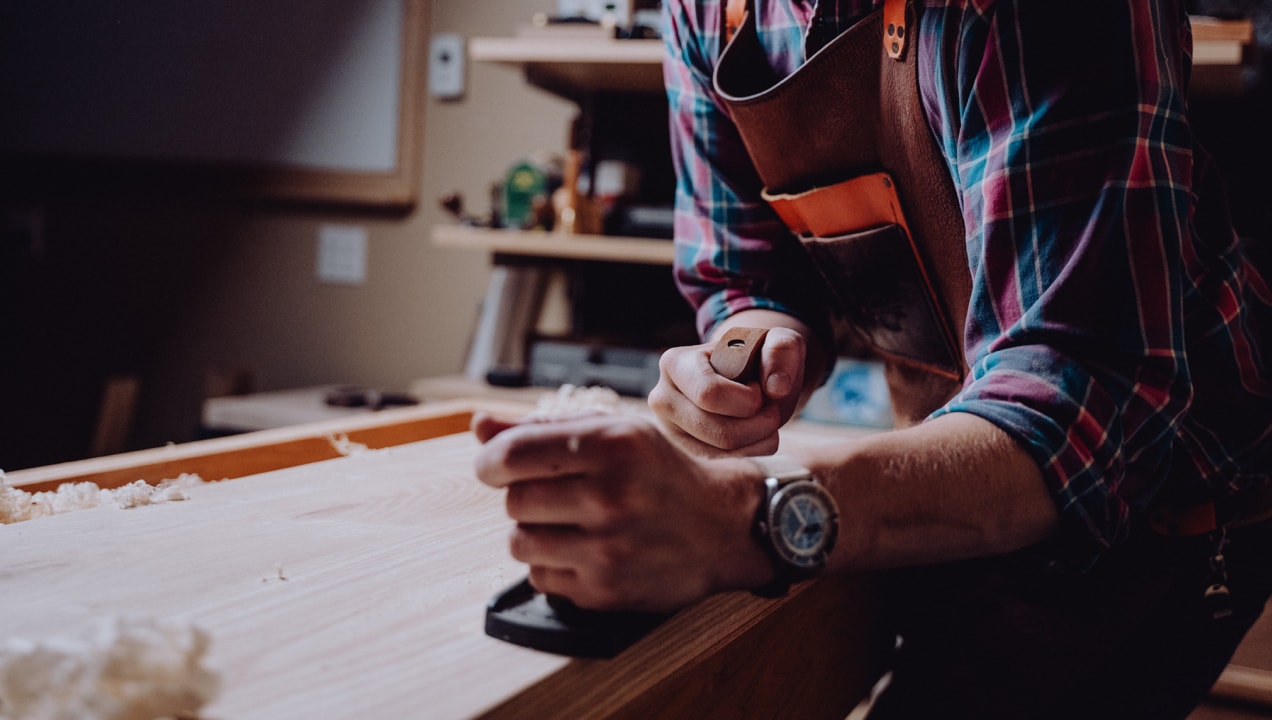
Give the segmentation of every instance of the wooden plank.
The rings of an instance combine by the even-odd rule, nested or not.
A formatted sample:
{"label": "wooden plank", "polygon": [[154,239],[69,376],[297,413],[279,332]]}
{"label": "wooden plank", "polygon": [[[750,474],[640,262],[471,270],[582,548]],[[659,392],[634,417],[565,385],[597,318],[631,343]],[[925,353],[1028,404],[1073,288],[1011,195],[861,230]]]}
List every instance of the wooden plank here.
{"label": "wooden plank", "polygon": [[1212,689],[1211,695],[1218,698],[1237,701],[1272,709],[1272,672],[1233,664],[1226,668]]}
{"label": "wooden plank", "polygon": [[1233,660],[1234,664],[1265,671],[1272,675],[1272,600],[1264,609],[1262,614],[1252,627],[1235,653]]}
{"label": "wooden plank", "polygon": [[1234,700],[1272,710],[1272,602],[1270,602],[1238,648],[1230,664],[1216,683],[1211,694],[1216,697],[1228,700]]}
{"label": "wooden plank", "polygon": [[[342,455],[334,440],[346,437],[349,442],[379,448],[467,431],[473,410],[472,402],[455,401],[409,408],[391,409],[359,416],[262,431],[10,472],[6,476],[10,485],[32,492],[51,490],[65,482],[91,481],[103,488],[113,488],[142,479],[152,484],[187,473],[197,474],[204,480],[229,479],[338,457]],[[509,413],[525,412],[525,407],[503,405]]]}
{"label": "wooden plank", "polygon": [[[129,614],[195,622],[212,636],[209,663],[225,677],[222,695],[204,711],[207,717],[296,718],[419,717],[423,707],[430,718],[511,718],[650,717],[674,709],[696,717],[776,717],[795,706],[800,717],[841,718],[868,684],[874,641],[868,620],[871,586],[857,577],[806,583],[781,600],[762,600],[741,592],[716,596],[679,614],[625,654],[611,661],[576,661],[514,646],[483,635],[484,604],[495,594],[524,575],[524,567],[509,558],[506,544],[511,522],[503,512],[503,495],[477,482],[471,468],[478,445],[471,433],[460,433],[189,489],[189,500],[124,510],[104,506],[0,527],[6,565],[0,583],[6,613],[0,614],[0,638],[57,636],[82,628],[95,617]],[[812,657],[817,673],[795,661]]]}
{"label": "wooden plank", "polygon": [[[188,489],[188,501],[124,510],[104,506],[0,527],[6,560],[0,583],[6,611],[0,618],[0,637],[44,637],[67,633],[98,617],[133,614],[198,623],[212,636],[211,665],[223,674],[226,690],[206,714],[207,718],[412,717],[424,706],[437,718],[471,716],[511,692],[566,663],[561,659],[516,648],[484,636],[481,617],[486,599],[524,573],[508,555],[501,495],[477,483],[469,470],[477,441],[466,433]],[[494,674],[495,685],[472,680]]]}
{"label": "wooden plank", "polygon": [[[92,480],[110,488],[140,478],[153,481],[187,472],[242,480],[195,487],[188,502],[127,511],[102,508],[0,528],[7,566],[0,578],[7,613],[0,617],[0,637],[57,634],[102,614],[147,613],[195,620],[213,632],[217,668],[227,673],[227,690],[215,707],[215,717],[361,717],[367,712],[411,715],[425,698],[436,717],[646,718],[661,715],[733,718],[788,716],[843,718],[879,672],[876,663],[888,641],[871,625],[876,597],[868,577],[852,576],[802,584],[777,603],[736,592],[713,597],[684,612],[613,661],[573,661],[495,642],[480,633],[480,607],[525,571],[505,553],[506,520],[499,493],[487,492],[469,474],[476,441],[465,431],[475,408],[518,416],[531,406],[501,398],[443,403],[10,473],[9,481],[33,492],[73,480]],[[1272,614],[1259,622],[1211,693],[1217,697],[1272,707]],[[329,437],[341,433],[373,448],[394,448],[243,478],[251,467],[297,464],[341,457]],[[798,423],[783,442],[821,445],[870,430]]]}

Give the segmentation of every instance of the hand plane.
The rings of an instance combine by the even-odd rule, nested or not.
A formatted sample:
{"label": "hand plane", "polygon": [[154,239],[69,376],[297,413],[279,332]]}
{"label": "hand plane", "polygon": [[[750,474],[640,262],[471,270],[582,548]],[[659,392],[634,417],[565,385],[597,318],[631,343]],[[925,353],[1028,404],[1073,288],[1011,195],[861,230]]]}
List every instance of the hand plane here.
{"label": "hand plane", "polygon": [[[526,578],[497,594],[486,606],[485,631],[487,635],[515,644],[548,652],[578,657],[603,658],[613,657],[643,637],[673,614],[627,611],[593,611],[579,608],[567,599],[546,595],[535,590]],[[736,382],[750,382],[759,380],[761,347],[767,330],[752,328],[733,328],[726,332],[711,350],[710,363],[717,373]]]}

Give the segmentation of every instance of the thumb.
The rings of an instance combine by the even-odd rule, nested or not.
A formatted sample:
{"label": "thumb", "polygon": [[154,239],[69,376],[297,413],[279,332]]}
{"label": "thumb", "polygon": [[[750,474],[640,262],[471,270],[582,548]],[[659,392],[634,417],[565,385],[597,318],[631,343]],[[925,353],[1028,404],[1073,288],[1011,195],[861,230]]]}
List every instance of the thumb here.
{"label": "thumb", "polygon": [[766,397],[774,401],[781,401],[799,393],[803,385],[806,354],[806,345],[802,336],[793,330],[776,326],[768,332],[762,349],[761,362],[763,378],[762,386]]}

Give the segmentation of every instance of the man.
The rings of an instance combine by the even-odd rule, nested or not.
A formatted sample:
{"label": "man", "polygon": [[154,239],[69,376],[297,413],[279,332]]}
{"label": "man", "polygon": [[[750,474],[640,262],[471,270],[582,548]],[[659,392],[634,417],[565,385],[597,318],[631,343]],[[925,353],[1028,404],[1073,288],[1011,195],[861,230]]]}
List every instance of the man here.
{"label": "man", "polygon": [[[705,345],[668,350],[650,403],[659,422],[593,417],[515,427],[485,416],[473,426],[486,445],[476,465],[483,482],[508,489],[507,510],[519,523],[510,544],[540,591],[563,595],[586,607],[669,609],[724,589],[780,590],[781,583],[818,571],[888,568],[899,638],[891,682],[870,717],[1183,717],[1199,702],[1272,592],[1272,359],[1272,291],[1245,256],[1216,201],[1206,158],[1189,129],[1186,110],[1190,39],[1183,3],[1170,0],[916,2],[899,23],[879,21],[880,1],[753,0],[731,52],[763,55],[725,58],[726,10],[719,0],[665,2],[668,92],[677,169],[677,279],[698,312]],[[844,273],[827,272],[822,238],[806,237],[806,256],[778,204],[799,193],[763,145],[804,120],[797,107],[781,116],[789,126],[754,127],[753,107],[794,84],[836,88],[859,69],[820,61],[866,19],[906,39],[893,50],[917,69],[916,96],[958,218],[968,284],[965,317],[930,232],[923,219],[942,192],[919,193],[903,158],[886,150],[878,157],[888,189],[896,178],[904,213],[893,236],[916,242],[919,271],[929,273],[935,324],[956,328],[959,350],[952,365],[909,356],[866,328],[865,343],[888,359],[895,401],[918,396],[910,427],[764,461],[778,446],[778,431],[823,378],[835,352],[835,313],[859,328],[879,320],[853,304],[870,272],[845,262]],[[758,380],[734,383],[713,369],[710,350],[732,328],[765,328]],[[780,489],[793,481],[812,486],[781,535]],[[885,120],[863,146],[887,145],[893,123]],[[804,114],[852,112],[859,103],[839,102]],[[797,141],[827,146],[827,134],[813,131]],[[852,123],[833,143],[855,143]]]}

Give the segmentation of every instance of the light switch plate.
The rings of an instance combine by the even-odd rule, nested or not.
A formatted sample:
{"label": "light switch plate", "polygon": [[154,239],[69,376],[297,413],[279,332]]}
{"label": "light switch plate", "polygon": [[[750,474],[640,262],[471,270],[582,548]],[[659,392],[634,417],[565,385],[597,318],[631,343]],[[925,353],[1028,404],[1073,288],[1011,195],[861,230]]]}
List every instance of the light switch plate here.
{"label": "light switch plate", "polygon": [[364,227],[343,225],[322,225],[319,230],[318,244],[317,276],[320,282],[349,285],[362,285],[366,280],[367,256],[367,231]]}
{"label": "light switch plate", "polygon": [[440,33],[433,35],[430,46],[429,69],[429,92],[434,98],[450,100],[461,98],[464,94],[465,78],[465,51],[464,40],[461,35],[452,33]]}

